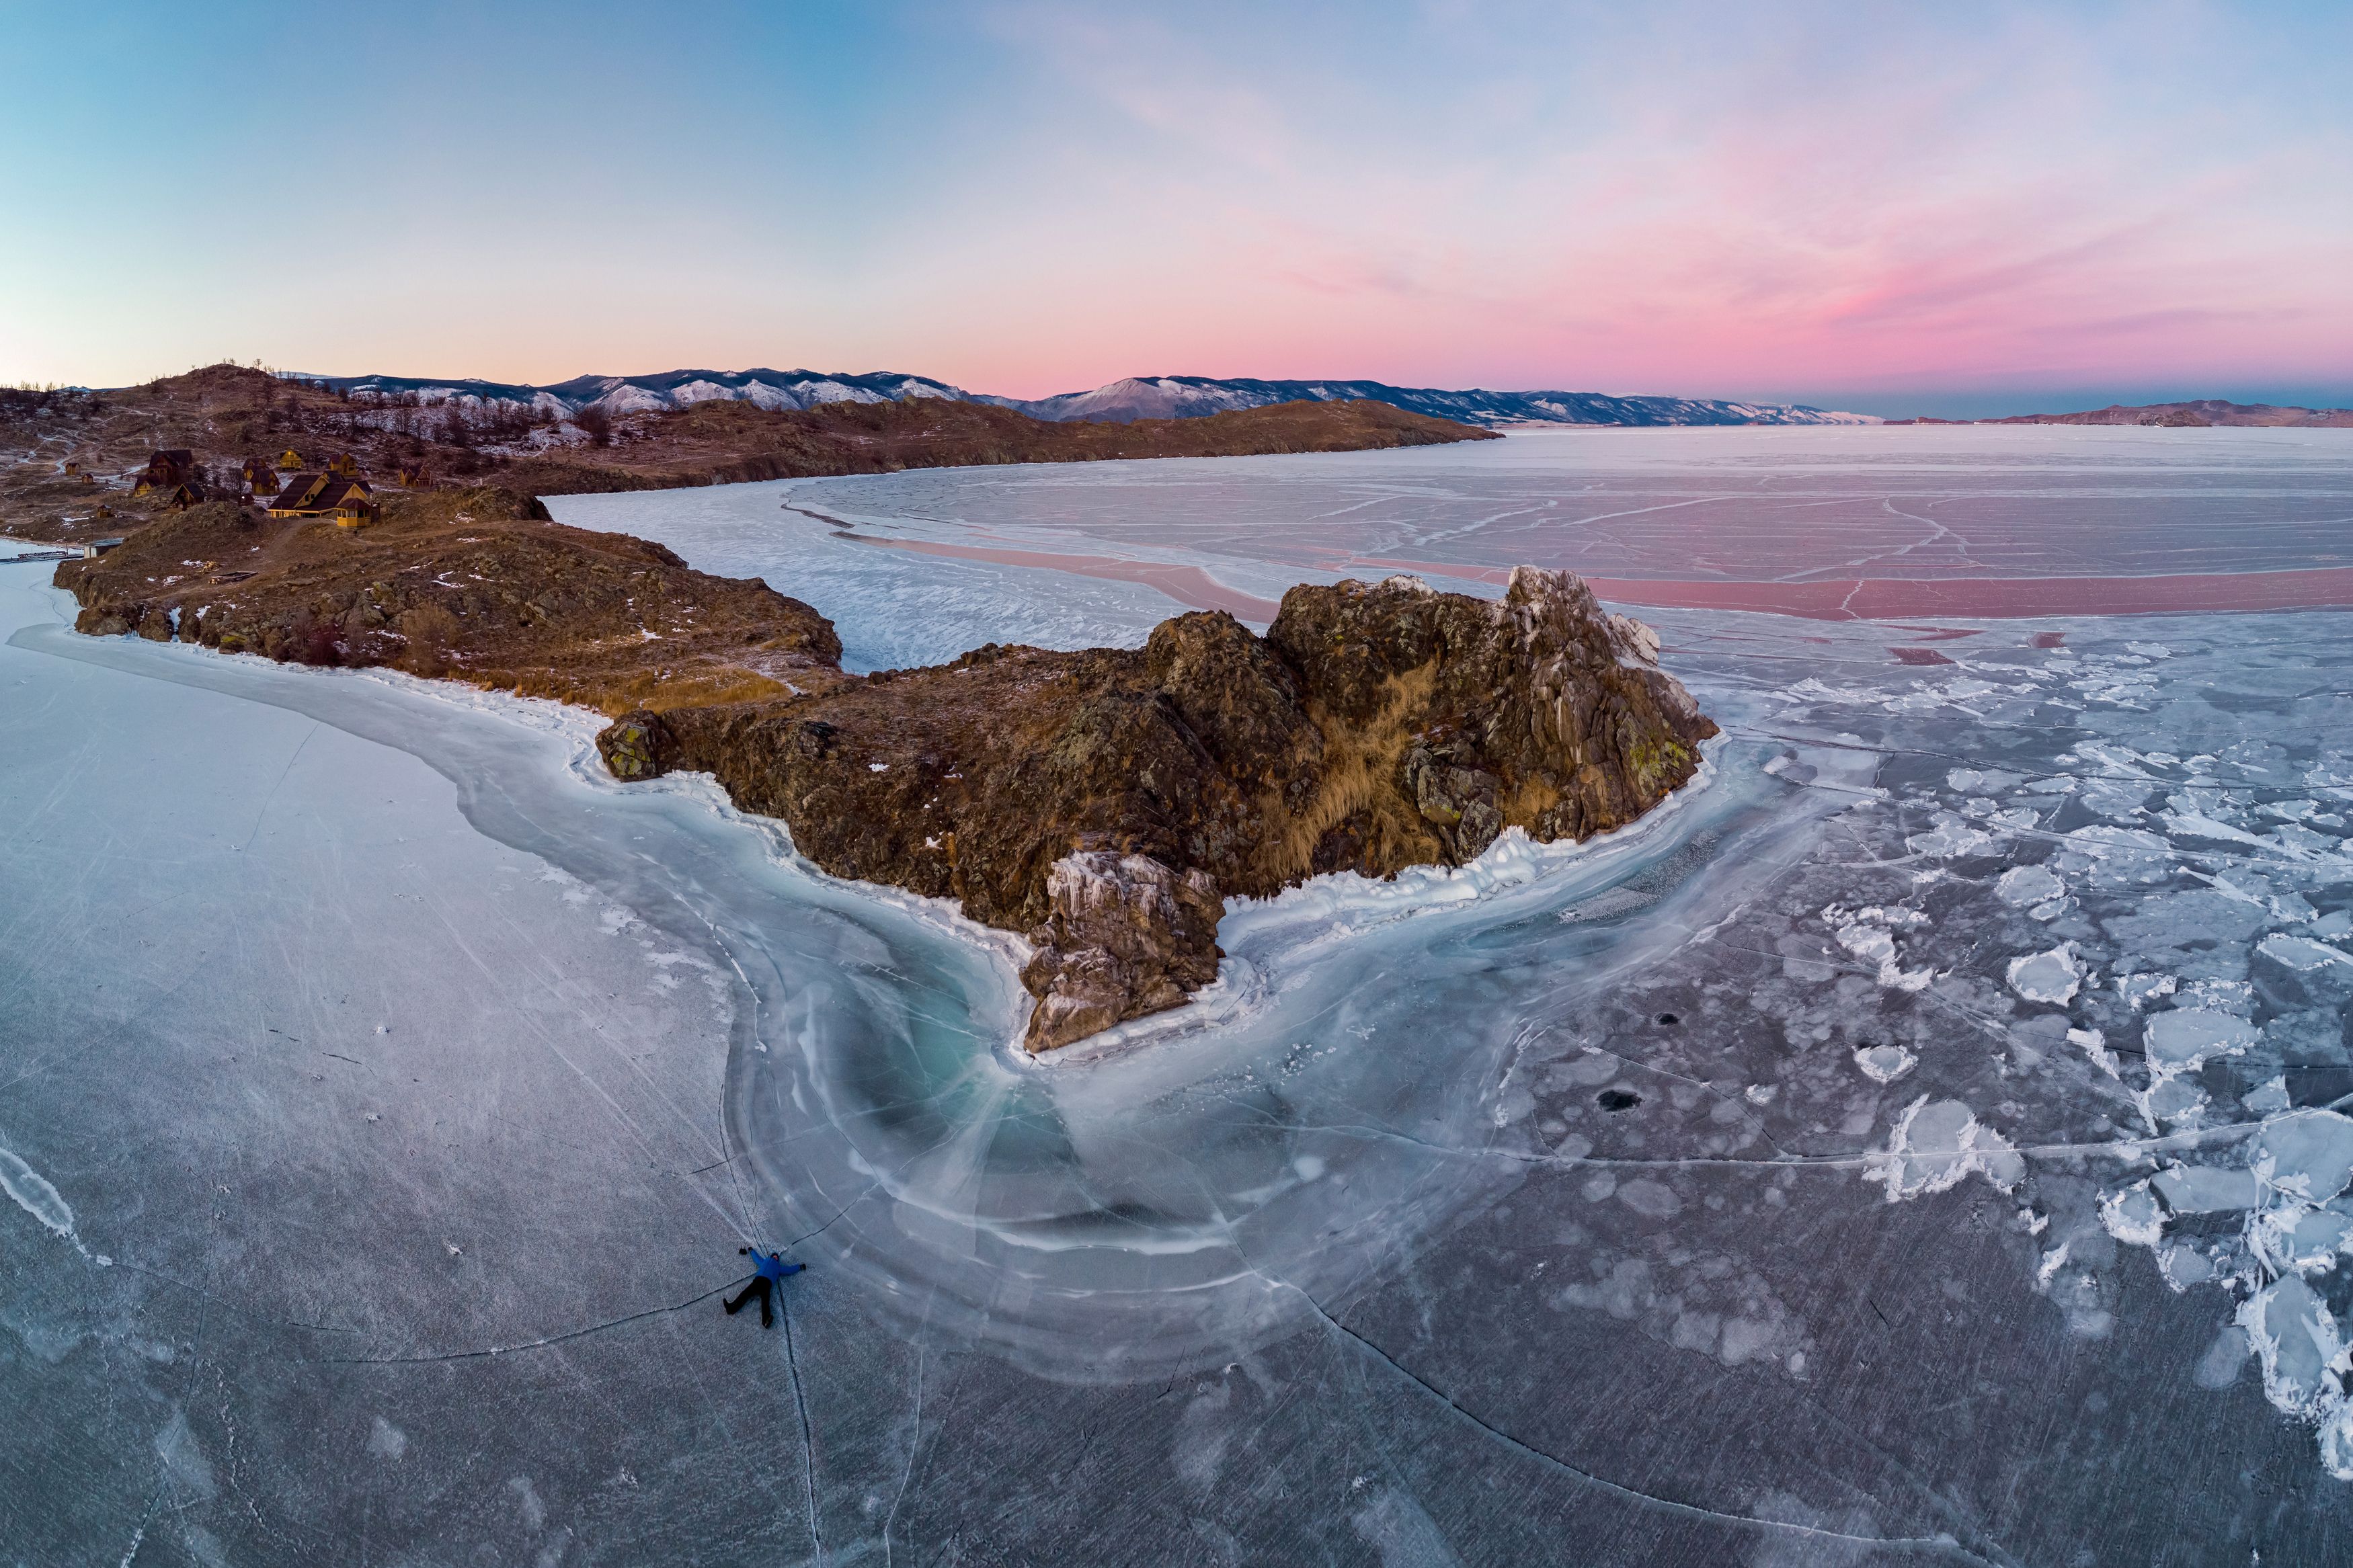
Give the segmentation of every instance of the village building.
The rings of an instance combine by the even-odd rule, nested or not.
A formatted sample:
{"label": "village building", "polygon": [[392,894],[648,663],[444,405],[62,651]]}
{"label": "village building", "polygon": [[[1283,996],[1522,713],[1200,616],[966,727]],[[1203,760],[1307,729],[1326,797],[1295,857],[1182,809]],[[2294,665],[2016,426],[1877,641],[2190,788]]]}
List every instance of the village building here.
{"label": "village building", "polygon": [[344,527],[360,527],[375,519],[375,510],[371,489],[364,480],[325,473],[297,474],[267,507],[271,517],[327,517]]}
{"label": "village building", "polygon": [[256,457],[248,458],[243,465],[241,472],[244,482],[257,494],[275,494],[281,485],[279,475],[267,458]]}
{"label": "village building", "polygon": [[276,466],[280,469],[290,472],[301,469],[302,463],[302,459],[299,452],[290,447],[282,452]]}
{"label": "village building", "polygon": [[200,482],[194,452],[184,449],[158,449],[152,452],[147,467],[134,480],[133,496],[144,496],[155,491],[169,492],[183,485],[192,485]]}
{"label": "village building", "polygon": [[334,458],[327,469],[332,475],[344,478],[356,478],[359,472],[359,465],[354,456],[346,453]]}

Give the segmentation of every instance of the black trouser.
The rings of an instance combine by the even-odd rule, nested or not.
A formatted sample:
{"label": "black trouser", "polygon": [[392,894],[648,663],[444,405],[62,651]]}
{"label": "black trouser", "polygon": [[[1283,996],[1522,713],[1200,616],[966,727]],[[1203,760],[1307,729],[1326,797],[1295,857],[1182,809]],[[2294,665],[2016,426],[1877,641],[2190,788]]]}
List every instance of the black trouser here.
{"label": "black trouser", "polygon": [[733,1316],[754,1296],[758,1299],[764,1329],[775,1326],[772,1304],[774,1281],[765,1275],[754,1277],[736,1297],[723,1303],[725,1311]]}

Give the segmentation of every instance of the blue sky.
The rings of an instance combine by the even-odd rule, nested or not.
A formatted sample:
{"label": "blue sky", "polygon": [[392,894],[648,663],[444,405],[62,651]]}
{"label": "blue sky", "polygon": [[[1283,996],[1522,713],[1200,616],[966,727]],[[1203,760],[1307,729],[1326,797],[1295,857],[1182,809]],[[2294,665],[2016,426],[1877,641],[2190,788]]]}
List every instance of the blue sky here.
{"label": "blue sky", "polygon": [[13,6],[0,16],[0,379],[115,384],[225,357],[293,368],[535,380],[691,365],[914,370],[985,390],[1039,395],[1134,374],[1374,376],[1401,383],[1796,398],[1883,412],[1975,413],[2200,394],[2353,403],[2353,7],[1458,5],[1133,7],[985,3],[955,5]]}

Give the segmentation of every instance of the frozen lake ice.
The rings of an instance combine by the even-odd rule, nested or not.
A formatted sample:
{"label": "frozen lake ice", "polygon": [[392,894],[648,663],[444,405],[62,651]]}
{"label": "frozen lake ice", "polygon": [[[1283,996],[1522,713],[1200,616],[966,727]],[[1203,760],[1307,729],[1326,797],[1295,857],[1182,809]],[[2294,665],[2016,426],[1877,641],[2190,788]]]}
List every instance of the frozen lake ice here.
{"label": "frozen lake ice", "polygon": [[[591,717],[387,677],[309,670],[66,630],[44,566],[0,567],[0,1385],[17,1426],[0,1497],[0,1546],[26,1562],[1277,1561],[1641,1563],[2331,1562],[2347,1555],[2353,1072],[2353,650],[2331,612],[1885,623],[1657,610],[1672,667],[1725,727],[1704,780],[1633,831],[1568,851],[1505,841],[1467,873],[1323,883],[1229,913],[1216,994],[1069,1060],[1011,1053],[1022,1000],[1001,942],[935,909],[833,883],[695,779],[620,786],[594,765]],[[866,667],[934,659],[982,640],[1131,641],[1178,605],[1145,582],[871,546],[779,502],[922,542],[1187,565],[1252,596],[1342,568],[1288,559],[1344,488],[1430,491],[1420,538],[1394,498],[1345,547],[1478,568],[1482,484],[1399,455],[956,472],[556,501],[565,520],[627,529],[815,602]],[[2200,547],[2199,573],[2322,568],[2328,458],[2288,442],[2290,480],[2232,479],[2273,521]],[[717,1310],[750,1238],[806,1260],[775,1334]],[[1701,432],[1641,447],[1668,486],[1753,470],[1751,432]],[[2107,483],[2186,520],[2211,474],[2109,456]],[[1529,491],[1568,485],[1515,437],[1471,455]],[[2146,571],[2124,511],[2088,521],[2105,574]],[[2044,432],[2017,433],[1982,467],[2008,488]],[[1860,552],[1789,530],[1782,571]],[[1192,528],[1212,484],[1245,509],[1215,540]],[[1873,503],[1862,483],[1834,513],[1864,531]]]}
{"label": "frozen lake ice", "polygon": [[[1002,586],[1007,562],[1043,566],[1053,556],[1098,574],[1121,563],[1195,572],[1265,602],[1296,581],[1409,570],[1496,594],[1514,563],[1569,568],[1596,581],[1605,597],[1644,605],[1753,609],[1834,619],[2353,606],[2353,446],[2331,430],[1932,426],[1523,431],[1502,441],[1391,452],[934,470],[793,482],[774,489],[804,511],[901,547],[878,574],[909,573],[908,551],[953,552],[968,591]],[[649,506],[627,496],[571,498],[560,503],[568,520],[638,515],[745,569],[787,546],[797,567],[839,553],[823,524],[781,532],[757,486]],[[1092,637],[1120,597],[1114,581],[1062,572],[1074,631]],[[1227,604],[1249,620],[1272,612]],[[948,607],[926,591],[926,614]]]}

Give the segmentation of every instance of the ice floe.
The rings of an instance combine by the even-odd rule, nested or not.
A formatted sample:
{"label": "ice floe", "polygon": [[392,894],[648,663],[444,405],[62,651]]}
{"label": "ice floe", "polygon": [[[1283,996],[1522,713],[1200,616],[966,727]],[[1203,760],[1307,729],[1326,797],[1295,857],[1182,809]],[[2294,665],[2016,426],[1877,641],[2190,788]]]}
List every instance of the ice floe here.
{"label": "ice floe", "polygon": [[2064,1004],[2075,996],[2084,978],[2071,943],[2064,943],[2044,952],[2015,958],[2007,965],[2006,977],[2010,987],[2028,1001],[2050,1004]]}
{"label": "ice floe", "polygon": [[1975,1173],[2003,1192],[2015,1187],[2026,1173],[2024,1161],[2006,1139],[1979,1122],[1968,1106],[1956,1100],[1933,1100],[1924,1094],[1905,1110],[1892,1131],[1886,1149],[1865,1159],[1864,1179],[1883,1184],[1889,1203],[1947,1191]]}

